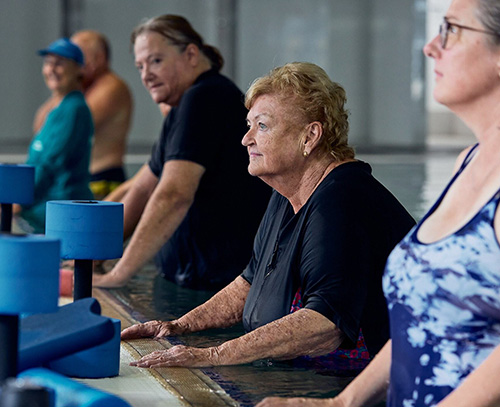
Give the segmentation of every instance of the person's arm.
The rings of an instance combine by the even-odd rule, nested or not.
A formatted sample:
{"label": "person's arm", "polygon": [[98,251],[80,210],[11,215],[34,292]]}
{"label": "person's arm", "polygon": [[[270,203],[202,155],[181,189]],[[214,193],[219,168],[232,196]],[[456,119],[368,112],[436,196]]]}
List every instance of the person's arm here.
{"label": "person's arm", "polygon": [[149,165],[146,163],[140,168],[134,176],[121,184],[115,189],[111,192],[103,199],[104,201],[119,202],[123,202],[124,198],[132,188],[135,182],[139,179],[143,177],[145,172],[149,171]]}
{"label": "person's arm", "polygon": [[134,179],[135,178],[130,178],[122,183],[116,188],[103,198],[104,201],[117,202],[122,202],[124,198],[127,194],[133,185]]}
{"label": "person's arm", "polygon": [[140,170],[134,180],[127,194],[123,197],[122,202],[124,205],[124,241],[132,235],[142,216],[147,204],[159,182],[158,178],[156,176],[146,163]]}
{"label": "person's arm", "polygon": [[[359,375],[336,397],[332,399],[290,398],[286,398],[268,397],[261,402],[255,407],[363,407],[368,407],[384,400],[389,383],[389,378],[391,359],[391,341],[388,341],[382,349],[360,375]],[[467,404],[470,406],[476,404]]]}
{"label": "person's arm", "polygon": [[328,353],[339,346],[344,338],[343,333],[327,318],[315,311],[307,309],[302,309],[256,329],[240,337],[215,347],[203,348],[196,348],[184,346],[175,346],[167,350],[154,352],[130,364],[134,366],[155,368],[172,366],[199,367],[242,364],[257,360],[270,358],[280,360],[291,359],[303,355],[316,356]]}
{"label": "person's arm", "polygon": [[437,405],[437,407],[494,407],[500,405],[500,388],[498,384],[498,379],[500,376],[500,346],[497,346],[493,352],[466,378],[460,386],[459,386]]}
{"label": "person's arm", "polygon": [[[129,193],[124,201],[126,219],[135,216],[140,219],[122,258],[118,262],[111,272],[100,276],[95,276],[93,284],[98,287],[120,287],[126,284],[140,269],[148,261],[154,256],[173,234],[184,218],[192,203],[200,181],[205,169],[200,165],[190,161],[174,160],[165,162],[160,179],[145,207],[141,217],[135,213],[135,209],[128,204],[129,199],[133,200]],[[125,224],[124,236],[130,231],[129,225]],[[129,217],[128,212],[134,212]]]}
{"label": "person's arm", "polygon": [[235,280],[220,291],[207,301],[186,314],[177,320],[169,321],[151,321],[141,324],[137,324],[123,330],[121,334],[121,340],[136,339],[146,337],[153,337],[157,338],[195,332],[211,328],[222,328],[231,326],[241,321],[244,306],[251,285],[239,275]]}

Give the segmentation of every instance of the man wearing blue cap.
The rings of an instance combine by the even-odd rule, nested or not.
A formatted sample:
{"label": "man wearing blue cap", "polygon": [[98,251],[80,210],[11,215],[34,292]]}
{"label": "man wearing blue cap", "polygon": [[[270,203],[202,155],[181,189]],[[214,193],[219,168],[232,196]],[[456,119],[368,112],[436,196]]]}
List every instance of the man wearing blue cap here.
{"label": "man wearing blue cap", "polygon": [[34,137],[29,147],[27,164],[35,166],[35,191],[33,205],[23,206],[19,214],[23,220],[19,221],[21,228],[29,232],[43,233],[45,228],[45,205],[48,200],[89,199],[93,197],[88,185],[90,177],[89,166],[92,136],[94,131],[92,117],[81,90],[82,68],[84,61],[83,54],[79,47],[65,37],[52,42],[47,48],[37,51],[43,58],[42,72],[46,85],[51,92],[51,97],[37,111],[34,122]]}

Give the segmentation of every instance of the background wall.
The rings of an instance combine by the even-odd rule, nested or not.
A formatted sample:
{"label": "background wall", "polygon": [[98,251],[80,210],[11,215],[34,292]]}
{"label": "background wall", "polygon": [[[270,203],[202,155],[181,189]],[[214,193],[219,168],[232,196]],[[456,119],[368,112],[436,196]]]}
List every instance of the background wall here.
{"label": "background wall", "polygon": [[207,42],[220,48],[226,60],[226,66],[223,71],[245,91],[253,79],[269,71],[272,67],[293,61],[309,61],[317,63],[346,88],[351,116],[351,141],[359,151],[398,149],[418,151],[424,148],[427,130],[425,63],[421,50],[426,38],[426,17],[430,8],[425,0],[120,0],[0,0],[0,52],[2,56],[0,64],[0,124],[0,153],[13,149],[25,149],[32,137],[31,126],[34,112],[48,95],[41,74],[41,60],[36,51],[62,35],[65,29],[70,33],[78,29],[88,28],[100,30],[110,39],[113,69],[129,83],[136,106],[129,142],[129,152],[148,151],[159,132],[162,119],[157,108],[143,87],[135,68],[129,44],[130,32],[142,19],[165,13],[183,14]]}

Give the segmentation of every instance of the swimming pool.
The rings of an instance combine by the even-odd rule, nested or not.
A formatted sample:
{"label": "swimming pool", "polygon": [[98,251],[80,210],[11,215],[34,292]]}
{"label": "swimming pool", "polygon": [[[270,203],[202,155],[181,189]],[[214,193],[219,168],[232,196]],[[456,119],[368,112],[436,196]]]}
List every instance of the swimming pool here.
{"label": "swimming pool", "polygon": [[[267,396],[287,396],[332,397],[345,387],[353,378],[340,376],[334,372],[302,367],[295,367],[283,362],[259,361],[254,363],[240,366],[216,367],[201,370],[209,377],[217,383],[236,401],[242,406],[250,406]],[[417,220],[422,217],[442,191],[451,176],[453,166],[457,155],[456,151],[415,154],[373,155],[360,155],[359,158],[371,164],[375,175],[401,202]],[[153,319],[175,319],[212,296],[213,292],[197,291],[181,288],[157,275],[153,265],[150,264],[123,289],[109,290],[113,295],[129,308],[134,318],[141,321]],[[243,334],[242,325],[230,328],[206,331],[177,338],[169,338],[170,342],[202,347],[213,346]],[[131,167],[130,171],[134,172],[135,168]]]}

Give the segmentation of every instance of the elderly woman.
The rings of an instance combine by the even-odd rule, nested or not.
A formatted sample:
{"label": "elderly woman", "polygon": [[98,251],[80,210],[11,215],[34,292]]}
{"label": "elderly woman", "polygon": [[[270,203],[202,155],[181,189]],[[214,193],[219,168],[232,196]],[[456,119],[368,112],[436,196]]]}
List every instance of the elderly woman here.
{"label": "elderly woman", "polygon": [[82,70],[84,62],[83,53],[77,45],[65,38],[61,38],[38,52],[43,58],[42,73],[47,87],[51,92],[51,97],[38,110],[35,116],[33,127],[35,135],[29,147],[27,164],[35,166],[35,187],[33,204],[16,210],[21,219],[16,218],[17,222],[25,231],[43,233],[45,229],[45,205],[48,200],[79,199],[92,199],[93,197],[88,185],[90,180],[89,167],[91,144],[94,129],[91,113],[81,92]]}
{"label": "elderly woman", "polygon": [[384,278],[384,290],[388,301],[391,324],[391,339],[364,372],[336,398],[331,400],[268,399],[259,406],[303,405],[318,406],[369,406],[383,399],[388,389],[388,406],[432,406],[447,407],[474,406],[500,406],[500,388],[498,384],[500,373],[500,216],[498,209],[500,198],[500,3],[496,0],[453,0],[440,27],[440,33],[425,46],[424,53],[435,60],[436,84],[434,98],[454,111],[475,133],[478,143],[468,148],[458,157],[455,174],[436,203],[422,220],[390,254]]}
{"label": "elderly woman", "polygon": [[246,153],[241,148],[240,141],[246,130],[245,123],[246,110],[243,102],[244,96],[234,83],[220,73],[224,61],[218,50],[206,43],[185,18],[174,15],[161,15],[139,24],[132,33],[131,39],[137,68],[144,86],[163,112],[167,113],[160,137],[154,147],[149,162],[142,167],[132,181],[108,199],[119,197],[124,204],[124,234],[130,241],[123,256],[108,274],[94,276],[94,285],[100,287],[117,287],[125,285],[153,257],[162,276],[178,285],[194,289],[219,290],[233,280],[245,265],[251,253],[253,239],[270,196],[270,189],[248,174]]}
{"label": "elderly woman", "polygon": [[293,63],[273,70],[269,75],[255,81],[246,96],[248,131],[242,142],[247,148],[250,161],[248,171],[273,187],[274,191],[255,240],[253,254],[244,272],[214,297],[177,320],[169,322],[154,321],[132,326],[122,332],[122,339],[176,335],[217,327],[226,327],[242,320],[247,334],[212,348],[192,348],[180,346],[147,355],[132,365],[141,367],[180,366],[205,366],[238,364],[266,358],[291,359],[302,355],[313,357],[328,354],[331,361],[344,357],[366,361],[375,355],[388,337],[387,313],[381,287],[381,277],[387,255],[414,223],[404,208],[371,174],[369,165],[355,159],[353,150],[347,143],[348,124],[344,89],[330,79],[320,67],[308,63]]}

